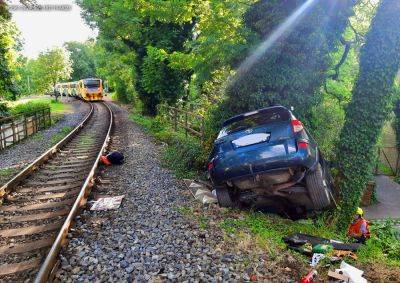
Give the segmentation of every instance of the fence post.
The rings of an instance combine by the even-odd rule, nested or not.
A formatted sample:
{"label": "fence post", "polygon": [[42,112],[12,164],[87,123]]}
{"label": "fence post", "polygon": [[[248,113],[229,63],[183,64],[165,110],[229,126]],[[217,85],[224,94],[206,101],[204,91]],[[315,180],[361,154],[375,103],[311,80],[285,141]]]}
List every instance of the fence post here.
{"label": "fence post", "polygon": [[35,112],[34,115],[34,124],[35,128],[34,133],[37,133],[38,131],[38,121],[37,112]]}
{"label": "fence post", "polygon": [[45,112],[45,108],[43,108],[42,111],[42,122],[43,128],[41,129],[45,129],[46,127],[46,121]]}
{"label": "fence post", "polygon": [[178,113],[176,108],[172,109],[174,110],[174,130],[177,131],[177,119],[178,119],[177,115]]}
{"label": "fence post", "polygon": [[51,110],[52,109],[48,108],[48,119],[49,123],[48,126],[51,126],[52,125],[51,114]]}
{"label": "fence post", "polygon": [[380,160],[380,148],[378,148],[378,157],[375,167],[375,173],[377,176],[378,172],[378,167]]}
{"label": "fence post", "polygon": [[203,132],[205,132],[204,125],[204,119],[205,118],[201,117],[201,141],[204,142],[204,137],[205,133]]}
{"label": "fence post", "polygon": [[3,128],[1,124],[0,126],[0,150],[4,149],[6,147],[4,146],[3,148],[3,141],[5,142],[3,137],[4,135]]}
{"label": "fence post", "polygon": [[26,115],[24,115],[24,130],[25,138],[29,137],[28,136],[28,124]]}
{"label": "fence post", "polygon": [[11,127],[12,125],[13,139],[12,145],[13,144],[16,142],[16,138],[15,125],[14,121],[12,121]]}
{"label": "fence post", "polygon": [[397,156],[396,161],[395,175],[396,177],[398,173],[399,161],[399,152],[397,148],[396,149]]}
{"label": "fence post", "polygon": [[188,126],[188,115],[186,111],[185,114],[185,135],[187,139],[188,135],[188,128],[187,130]]}

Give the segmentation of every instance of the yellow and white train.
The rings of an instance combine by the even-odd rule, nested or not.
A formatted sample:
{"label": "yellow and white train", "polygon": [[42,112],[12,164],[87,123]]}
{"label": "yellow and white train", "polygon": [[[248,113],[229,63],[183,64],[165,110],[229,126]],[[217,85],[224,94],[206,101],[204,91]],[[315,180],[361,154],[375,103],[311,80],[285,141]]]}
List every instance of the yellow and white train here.
{"label": "yellow and white train", "polygon": [[103,100],[103,83],[101,79],[95,78],[88,78],[77,81],[73,82],[61,83],[56,84],[54,88],[54,92],[59,95],[65,96],[69,96],[78,97],[86,101],[99,101]]}

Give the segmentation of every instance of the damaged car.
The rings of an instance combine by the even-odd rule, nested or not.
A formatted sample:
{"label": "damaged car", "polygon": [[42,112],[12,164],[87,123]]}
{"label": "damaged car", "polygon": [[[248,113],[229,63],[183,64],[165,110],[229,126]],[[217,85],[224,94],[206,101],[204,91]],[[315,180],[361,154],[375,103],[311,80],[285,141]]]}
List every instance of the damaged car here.
{"label": "damaged car", "polygon": [[321,210],[331,205],[332,198],[331,185],[329,170],[316,143],[307,131],[301,121],[296,118],[290,110],[282,106],[274,106],[238,115],[225,121],[214,144],[207,166],[212,185],[216,192],[219,205],[225,207],[235,207],[241,204],[257,205],[258,203],[275,205],[279,203],[308,210]]}

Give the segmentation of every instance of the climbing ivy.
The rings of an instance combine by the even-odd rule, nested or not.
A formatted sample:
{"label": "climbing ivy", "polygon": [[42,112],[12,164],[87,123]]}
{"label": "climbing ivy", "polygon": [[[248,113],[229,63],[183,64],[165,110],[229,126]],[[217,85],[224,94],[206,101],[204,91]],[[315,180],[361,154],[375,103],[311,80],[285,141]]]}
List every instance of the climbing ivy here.
{"label": "climbing ivy", "polygon": [[338,151],[340,172],[338,185],[341,190],[341,218],[342,228],[346,227],[359,204],[364,188],[371,177],[376,158],[376,145],[384,124],[392,107],[392,99],[394,79],[399,69],[400,61],[400,26],[398,22],[400,15],[400,2],[396,0],[382,0],[366,37],[366,42],[361,51],[359,76],[352,92],[352,99],[346,110],[346,120],[340,136]]}
{"label": "climbing ivy", "polygon": [[[283,37],[258,60],[253,66],[237,75],[227,90],[228,99],[221,108],[230,110],[231,114],[251,110],[276,104],[295,107],[296,113],[304,122],[312,121],[311,107],[318,105],[322,99],[319,89],[326,78],[326,73],[332,64],[330,54],[337,48],[342,34],[346,26],[355,1],[348,0],[344,1],[317,1],[309,9],[304,17],[295,23],[294,27],[287,29]],[[258,34],[260,38],[268,38],[283,22],[307,1],[301,0],[279,1],[261,0],[254,4],[245,16],[246,25]]]}

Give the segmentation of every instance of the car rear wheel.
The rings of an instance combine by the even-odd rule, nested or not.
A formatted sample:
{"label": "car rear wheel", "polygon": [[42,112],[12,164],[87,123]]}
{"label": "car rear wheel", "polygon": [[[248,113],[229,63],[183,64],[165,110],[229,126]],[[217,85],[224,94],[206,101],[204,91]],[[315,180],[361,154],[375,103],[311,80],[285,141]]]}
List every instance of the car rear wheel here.
{"label": "car rear wheel", "polygon": [[308,173],[306,177],[306,182],[309,195],[314,206],[314,209],[319,210],[330,206],[331,202],[330,194],[327,181],[324,176],[325,176],[320,164],[318,164],[315,170]]}
{"label": "car rear wheel", "polygon": [[215,188],[218,202],[221,207],[236,207],[236,204],[234,198],[231,193],[227,186],[220,186],[222,187],[217,187]]}

